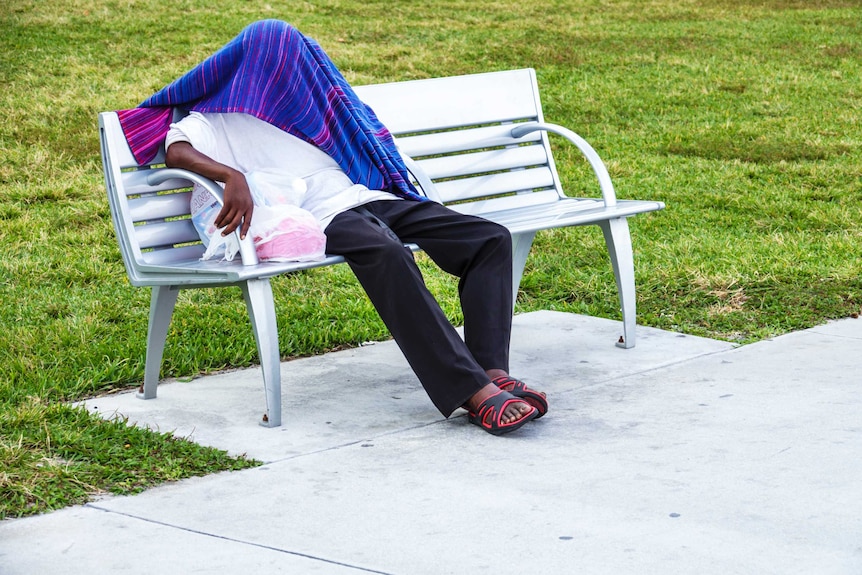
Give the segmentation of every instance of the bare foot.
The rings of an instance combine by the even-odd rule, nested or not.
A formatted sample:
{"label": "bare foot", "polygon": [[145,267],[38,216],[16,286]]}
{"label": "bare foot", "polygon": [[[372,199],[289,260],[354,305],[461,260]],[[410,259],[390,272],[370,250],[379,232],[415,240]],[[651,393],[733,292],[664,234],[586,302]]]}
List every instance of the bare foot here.
{"label": "bare foot", "polygon": [[[507,407],[506,407],[501,416],[502,423],[509,424],[517,421],[530,413],[533,409],[529,404],[524,401],[511,402]],[[477,413],[482,402],[489,397],[499,392],[499,388],[492,383],[489,383],[476,393],[467,401],[466,406],[472,413]]]}

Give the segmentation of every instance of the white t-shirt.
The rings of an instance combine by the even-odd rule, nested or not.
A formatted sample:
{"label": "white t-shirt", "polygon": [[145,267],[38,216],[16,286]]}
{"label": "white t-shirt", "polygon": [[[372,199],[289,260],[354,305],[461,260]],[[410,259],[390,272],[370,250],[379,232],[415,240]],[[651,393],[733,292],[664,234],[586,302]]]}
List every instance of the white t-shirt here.
{"label": "white t-shirt", "polygon": [[360,184],[354,184],[336,162],[327,154],[315,146],[251,115],[240,113],[205,113],[192,112],[179,122],[172,124],[166,138],[166,147],[178,141],[188,142],[198,151],[221,163],[247,174],[251,172],[276,170],[304,180],[307,187],[300,206],[315,215],[323,230],[337,214],[370,201],[401,199],[388,192],[370,189]]}

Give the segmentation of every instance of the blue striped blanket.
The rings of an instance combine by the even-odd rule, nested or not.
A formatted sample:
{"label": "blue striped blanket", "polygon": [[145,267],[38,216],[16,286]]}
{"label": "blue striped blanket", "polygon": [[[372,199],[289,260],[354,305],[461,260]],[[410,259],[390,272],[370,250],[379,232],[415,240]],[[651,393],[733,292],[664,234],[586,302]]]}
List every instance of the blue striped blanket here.
{"label": "blue striped blanket", "polygon": [[275,20],[263,20],[247,26],[240,34],[218,51],[184,75],[143,102],[135,109],[118,111],[122,127],[136,159],[141,165],[151,160],[164,140],[171,120],[173,106],[200,112],[241,113],[251,114],[315,145],[331,156],[355,183],[363,184],[371,189],[386,190],[404,197],[424,200],[410,182],[408,172],[389,132],[377,118],[373,110],[362,102],[320,46],[287,23]]}

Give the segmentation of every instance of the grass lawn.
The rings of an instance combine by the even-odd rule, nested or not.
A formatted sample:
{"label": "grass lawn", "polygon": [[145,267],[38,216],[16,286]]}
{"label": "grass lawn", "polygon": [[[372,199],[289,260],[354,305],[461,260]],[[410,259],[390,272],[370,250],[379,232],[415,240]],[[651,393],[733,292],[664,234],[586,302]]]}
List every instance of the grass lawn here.
{"label": "grass lawn", "polygon": [[[23,516],[82,502],[100,493],[132,493],[163,481],[258,464],[182,440],[99,420],[67,402],[136,386],[143,376],[149,292],[128,285],[112,229],[101,172],[96,121],[97,112],[131,107],[206,57],[255,19],[276,18],[288,20],[322,44],[350,80],[357,84],[525,67],[536,67],[547,120],[572,128],[593,144],[606,161],[620,198],[664,200],[667,210],[632,219],[640,324],[745,343],[859,313],[862,301],[862,2],[855,0],[559,0],[528,2],[509,0],[311,0],[307,2],[212,0],[4,0],[0,13],[0,399],[0,518]],[[346,265],[274,279],[282,356],[301,356],[389,337]],[[619,319],[615,286],[600,231],[596,227],[548,231],[538,235],[518,299],[517,312],[550,309]],[[163,376],[185,377],[256,362],[256,350],[239,290],[182,292],[166,347]],[[558,165],[572,195],[595,193],[589,169],[573,150],[558,142]],[[429,282],[454,322],[460,321],[454,283],[422,260]]]}

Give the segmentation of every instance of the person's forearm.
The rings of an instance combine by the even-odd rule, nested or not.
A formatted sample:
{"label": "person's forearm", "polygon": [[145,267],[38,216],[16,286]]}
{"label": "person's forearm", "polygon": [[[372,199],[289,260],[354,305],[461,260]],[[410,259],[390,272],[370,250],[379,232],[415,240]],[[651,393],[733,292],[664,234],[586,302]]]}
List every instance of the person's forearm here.
{"label": "person's forearm", "polygon": [[176,142],[167,148],[165,164],[169,167],[186,169],[208,178],[225,184],[239,173],[234,169],[213,159],[197,150],[187,142]]}
{"label": "person's forearm", "polygon": [[170,145],[167,150],[165,162],[168,167],[185,169],[224,184],[224,205],[215,219],[215,225],[222,230],[222,235],[225,236],[239,228],[241,238],[245,238],[250,226],[254,206],[248,185],[243,173],[231,167],[221,163],[198,151],[187,142],[177,142]]}

